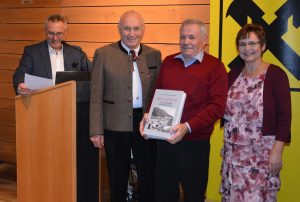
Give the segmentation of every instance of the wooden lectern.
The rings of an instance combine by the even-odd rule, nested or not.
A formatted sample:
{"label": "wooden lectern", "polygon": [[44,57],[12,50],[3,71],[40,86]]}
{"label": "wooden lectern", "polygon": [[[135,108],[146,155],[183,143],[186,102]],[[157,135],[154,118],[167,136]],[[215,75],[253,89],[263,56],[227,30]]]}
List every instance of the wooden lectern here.
{"label": "wooden lectern", "polygon": [[98,150],[94,148],[89,140],[89,82],[77,82],[77,88],[75,81],[69,81],[49,88],[37,91],[27,96],[17,96],[15,100],[16,108],[16,121],[17,167],[17,197],[19,202],[81,202],[98,202],[99,196],[99,163]]}

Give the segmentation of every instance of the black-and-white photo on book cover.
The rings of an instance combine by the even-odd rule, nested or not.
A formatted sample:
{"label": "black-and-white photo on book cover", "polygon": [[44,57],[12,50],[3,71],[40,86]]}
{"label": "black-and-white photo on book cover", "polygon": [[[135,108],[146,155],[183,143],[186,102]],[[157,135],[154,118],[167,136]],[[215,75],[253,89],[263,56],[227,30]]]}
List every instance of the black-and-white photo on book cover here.
{"label": "black-and-white photo on book cover", "polygon": [[157,89],[155,92],[149,112],[149,118],[145,126],[144,130],[144,134],[146,134],[148,138],[160,139],[164,140],[170,138],[172,135],[171,131],[172,127],[180,122],[181,117],[186,95],[183,91],[171,90],[167,90]]}

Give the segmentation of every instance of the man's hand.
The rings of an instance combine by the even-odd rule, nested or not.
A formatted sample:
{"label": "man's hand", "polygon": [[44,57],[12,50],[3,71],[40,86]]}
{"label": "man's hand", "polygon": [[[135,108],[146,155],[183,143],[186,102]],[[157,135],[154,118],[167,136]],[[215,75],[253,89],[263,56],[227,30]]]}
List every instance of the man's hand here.
{"label": "man's hand", "polygon": [[189,131],[189,130],[186,124],[183,123],[182,125],[181,123],[176,125],[171,129],[171,131],[170,132],[174,134],[171,138],[167,139],[168,142],[172,144],[175,144],[183,139],[183,138]]}
{"label": "man's hand", "polygon": [[104,148],[104,135],[94,135],[90,137],[90,139],[92,142],[95,148],[96,147],[97,147],[101,149]]}
{"label": "man's hand", "polygon": [[31,93],[32,91],[24,84],[26,83],[20,83],[18,86],[17,93],[20,95],[27,95]]}
{"label": "man's hand", "polygon": [[142,119],[140,123],[139,130],[141,135],[144,139],[148,139],[147,135],[143,134],[144,128],[145,125],[148,120],[148,113],[144,113],[143,119]]}

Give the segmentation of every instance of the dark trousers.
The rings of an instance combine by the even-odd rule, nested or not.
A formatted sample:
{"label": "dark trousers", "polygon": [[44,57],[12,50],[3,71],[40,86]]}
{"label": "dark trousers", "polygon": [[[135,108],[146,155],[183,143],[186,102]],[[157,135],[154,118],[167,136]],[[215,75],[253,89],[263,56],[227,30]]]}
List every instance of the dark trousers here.
{"label": "dark trousers", "polygon": [[208,178],[210,144],[209,140],[199,141],[187,141],[183,140],[174,145],[164,141],[157,141],[157,148],[156,155],[157,153],[155,188],[155,202],[178,202],[180,193],[179,184],[181,182],[185,202],[204,202]]}
{"label": "dark trousers", "polygon": [[104,137],[105,148],[110,186],[110,192],[111,202],[124,202],[126,198],[131,159],[131,150],[132,148],[134,162],[137,168],[138,182],[138,202],[153,202],[154,200],[155,156],[155,141],[151,140],[144,140],[140,134],[138,128],[143,115],[141,109],[133,111],[133,132],[121,132],[105,130]]}

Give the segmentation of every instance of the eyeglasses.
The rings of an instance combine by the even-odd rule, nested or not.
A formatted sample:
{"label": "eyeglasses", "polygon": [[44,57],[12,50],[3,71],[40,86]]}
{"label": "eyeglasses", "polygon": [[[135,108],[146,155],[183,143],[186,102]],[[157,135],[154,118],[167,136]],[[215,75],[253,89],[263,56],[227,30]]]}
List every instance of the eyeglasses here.
{"label": "eyeglasses", "polygon": [[194,40],[198,37],[200,37],[200,35],[194,36],[196,35],[180,35],[180,40],[184,40],[188,38],[188,39],[193,40]]}
{"label": "eyeglasses", "polygon": [[238,44],[239,46],[239,47],[243,48],[247,46],[248,45],[252,48],[256,47],[256,45],[262,43],[260,41],[254,42],[256,41],[252,41],[245,43],[246,42],[242,42]]}
{"label": "eyeglasses", "polygon": [[135,32],[139,32],[143,30],[143,27],[139,26],[130,27],[128,26],[123,26],[125,27],[121,27],[121,29],[127,32],[134,31]]}
{"label": "eyeglasses", "polygon": [[48,30],[47,35],[50,37],[54,37],[56,35],[58,37],[62,37],[64,34],[64,32],[55,32],[57,33],[53,32],[49,32]]}

